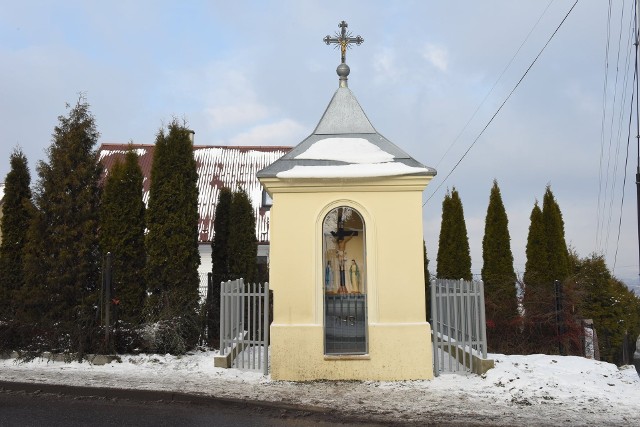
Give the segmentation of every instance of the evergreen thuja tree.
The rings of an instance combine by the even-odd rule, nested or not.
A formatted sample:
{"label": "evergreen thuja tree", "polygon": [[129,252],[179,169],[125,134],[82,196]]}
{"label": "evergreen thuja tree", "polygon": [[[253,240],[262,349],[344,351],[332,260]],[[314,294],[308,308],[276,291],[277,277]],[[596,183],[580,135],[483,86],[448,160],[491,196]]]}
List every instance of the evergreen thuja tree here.
{"label": "evergreen thuja tree", "polygon": [[[538,336],[537,341],[542,345],[549,342],[551,335],[555,336],[556,308],[556,303],[554,281],[563,283],[569,275],[569,256],[564,236],[564,227],[560,209],[548,185],[543,200],[542,210],[535,206],[531,216],[531,223],[527,248],[527,260],[524,277],[525,289],[524,304],[526,321],[531,324]],[[552,342],[550,348],[554,347]]]}
{"label": "evergreen thuja tree", "polygon": [[430,303],[431,303],[430,279],[430,274],[428,269],[429,265],[429,260],[427,254],[426,243],[423,239],[423,247],[424,269],[425,291],[425,305],[426,321],[429,322],[431,317]]}
{"label": "evergreen thuja tree", "polygon": [[125,157],[124,162],[117,162],[107,176],[102,197],[100,224],[100,242],[103,257],[110,252],[112,257],[112,281],[114,288],[114,307],[117,311],[117,319],[131,325],[136,325],[140,323],[146,288],[144,282],[144,271],[146,255],[144,245],[145,215],[145,206],[142,199],[143,177],[136,153],[130,148]]}
{"label": "evergreen thuja tree", "polygon": [[16,149],[11,155],[10,160],[11,169],[6,177],[2,210],[2,219],[0,224],[2,239],[0,246],[0,325],[3,320],[7,321],[14,318],[19,300],[18,291],[22,288],[24,281],[23,250],[26,240],[26,235],[32,211],[31,206],[30,174],[25,156],[20,149]]}
{"label": "evergreen thuja tree", "polygon": [[[45,264],[38,261],[48,256],[46,252],[40,244],[40,238],[45,232],[45,215],[32,204],[29,225],[26,231],[26,239],[23,251],[24,275],[24,283],[18,294],[18,310],[16,314],[17,320],[23,325],[31,325],[37,329],[47,314],[49,307],[48,295],[49,287],[46,281],[47,277],[47,268]],[[31,339],[30,332],[25,330],[21,340],[28,346]]]}
{"label": "evergreen thuja tree", "polygon": [[102,171],[95,147],[99,136],[88,103],[81,97],[67,116],[60,116],[58,125],[54,130],[52,143],[48,150],[48,162],[41,161],[37,168],[39,178],[34,199],[37,209],[29,229],[25,252],[26,291],[36,297],[31,308],[42,327],[50,331],[49,348],[56,351],[76,351],[80,356],[95,343],[91,334],[97,316],[95,310],[100,268],[99,247],[97,232],[100,195],[99,182]]}
{"label": "evergreen thuja tree", "polygon": [[246,283],[251,283],[255,281],[257,272],[257,245],[255,219],[254,210],[247,194],[243,189],[233,193],[231,208],[231,215],[232,221],[230,225],[229,240],[229,257],[230,273],[233,279],[244,278]]}
{"label": "evergreen thuja tree", "polygon": [[451,230],[451,194],[447,191],[442,204],[441,228],[440,229],[438,249],[436,260],[437,264],[436,273],[437,278],[443,279],[450,274],[448,273],[453,267],[447,264],[450,262],[449,249],[452,231]]}
{"label": "evergreen thuja tree", "polygon": [[530,216],[530,224],[527,241],[526,250],[526,258],[525,271],[523,276],[524,288],[523,305],[526,322],[530,324],[538,322],[549,309],[544,302],[548,287],[546,284],[547,279],[548,263],[546,237],[543,220],[543,214],[536,200]]}
{"label": "evergreen thuja tree", "polygon": [[484,283],[486,315],[487,323],[494,326],[488,329],[488,344],[491,351],[508,351],[511,339],[510,333],[514,330],[514,321],[517,317],[516,275],[513,266],[513,256],[511,250],[507,216],[497,182],[494,180],[490,195],[485,224],[485,231],[483,241],[483,257],[482,278]]}
{"label": "evergreen thuja tree", "polygon": [[198,268],[200,261],[198,246],[198,204],[197,171],[189,130],[178,124],[175,119],[168,127],[168,133],[161,129],[157,135],[152,169],[149,201],[146,220],[148,232],[145,243],[147,251],[146,276],[147,289],[150,293],[146,306],[150,321],[160,322],[166,333],[157,339],[157,350],[175,353],[183,353],[196,344],[200,327],[197,313],[199,298],[199,281]]}
{"label": "evergreen thuja tree", "polygon": [[546,248],[548,263],[548,267],[546,280],[552,283],[556,280],[563,282],[570,274],[569,255],[564,234],[564,224],[559,206],[551,190],[550,186],[547,186],[543,200],[543,221],[546,238]]}
{"label": "evergreen thuja tree", "polygon": [[[549,186],[547,185],[543,200],[542,217],[546,241],[547,269],[542,288],[542,294],[539,300],[543,309],[541,321],[539,328],[541,335],[540,339],[541,347],[547,346],[546,353],[558,353],[565,354],[566,348],[562,343],[567,330],[569,319],[560,315],[557,311],[557,302],[561,306],[567,302],[567,280],[570,274],[570,266],[569,255],[564,234],[564,224],[559,206]],[[556,280],[564,288],[563,292],[556,294],[555,284]]]}
{"label": "evergreen thuja tree", "polygon": [[[560,315],[557,311],[555,287],[554,282],[558,281],[564,285],[570,273],[570,258],[564,236],[564,226],[560,209],[548,185],[544,195],[542,211],[536,203],[531,215],[531,223],[526,251],[527,257],[524,276],[525,293],[523,301],[526,331],[528,335],[525,340],[530,347],[528,351],[546,353],[555,353],[559,351],[564,351],[561,343],[570,325],[568,315],[559,323],[558,319]],[[571,298],[572,288],[566,288],[565,297],[569,294]]]}
{"label": "evergreen thuja tree", "polygon": [[230,230],[232,219],[231,215],[232,197],[232,191],[225,187],[220,190],[216,207],[214,221],[214,237],[211,242],[212,250],[212,277],[214,285],[218,285],[224,281],[230,280],[230,259],[229,254]]}
{"label": "evergreen thuja tree", "polygon": [[229,250],[231,215],[232,193],[229,188],[224,187],[220,191],[217,202],[214,219],[214,237],[211,242],[212,250],[212,287],[207,294],[208,298],[208,321],[207,323],[208,337],[211,344],[216,344],[219,339],[220,317],[220,283],[231,279],[230,270]]}
{"label": "evergreen thuja tree", "polygon": [[439,244],[437,258],[437,277],[441,279],[472,280],[471,267],[471,261],[469,245],[462,203],[457,191],[454,187],[451,193],[446,195],[443,204],[442,224],[439,239]]}

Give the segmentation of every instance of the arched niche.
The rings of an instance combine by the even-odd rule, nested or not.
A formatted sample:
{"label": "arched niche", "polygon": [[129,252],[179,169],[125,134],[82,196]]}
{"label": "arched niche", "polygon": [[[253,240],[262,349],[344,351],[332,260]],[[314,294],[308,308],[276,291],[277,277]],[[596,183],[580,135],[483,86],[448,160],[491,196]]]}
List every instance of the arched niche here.
{"label": "arched niche", "polygon": [[366,234],[365,224],[362,215],[354,208],[347,206],[339,206],[328,212],[323,221],[322,232],[323,254],[324,332],[324,347],[326,355],[357,354],[366,354],[368,349],[367,334],[367,291]]}

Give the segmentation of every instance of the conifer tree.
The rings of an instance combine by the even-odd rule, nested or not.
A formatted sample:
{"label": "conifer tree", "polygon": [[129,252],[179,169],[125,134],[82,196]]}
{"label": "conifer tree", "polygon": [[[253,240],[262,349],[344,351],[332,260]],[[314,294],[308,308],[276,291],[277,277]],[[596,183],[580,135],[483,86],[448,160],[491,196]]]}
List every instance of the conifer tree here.
{"label": "conifer tree", "polygon": [[533,351],[545,353],[556,353],[559,349],[561,335],[558,331],[555,284],[556,280],[563,284],[570,274],[569,254],[564,237],[564,226],[560,209],[548,185],[543,200],[543,207],[541,211],[536,204],[532,212],[527,251],[527,261],[524,274],[525,292],[523,302],[527,330],[530,335],[527,341]]}
{"label": "conifer tree", "polygon": [[510,246],[510,238],[508,228],[508,220],[497,181],[494,180],[490,194],[490,198],[485,223],[485,231],[483,241],[483,265],[481,273],[484,284],[486,315],[487,322],[495,326],[487,330],[488,345],[491,350],[505,352],[509,350],[511,335],[514,329],[514,321],[517,315],[516,275],[513,266],[513,257]]}
{"label": "conifer tree", "polygon": [[218,285],[224,281],[230,280],[230,265],[229,253],[230,231],[232,219],[231,215],[232,197],[232,193],[229,188],[225,187],[220,190],[217,203],[214,220],[214,237],[211,242],[212,250],[212,272],[214,285]]}
{"label": "conifer tree", "polygon": [[61,116],[53,134],[53,141],[48,151],[48,162],[41,161],[37,168],[39,178],[34,199],[37,210],[34,214],[25,248],[25,265],[27,293],[32,292],[40,296],[33,300],[32,311],[44,325],[56,325],[55,334],[59,334],[55,344],[59,349],[72,349],[81,355],[89,344],[91,325],[96,316],[94,311],[96,290],[99,286],[99,246],[97,233],[100,195],[99,182],[102,171],[95,147],[99,134],[96,129],[95,122],[85,98],[81,97],[67,116]]}
{"label": "conifer tree", "polygon": [[624,353],[625,347],[624,343],[625,337],[633,343],[640,332],[640,298],[612,275],[601,255],[595,255],[579,260],[576,254],[569,254],[573,261],[574,268],[572,279],[580,290],[581,297],[577,304],[577,315],[581,318],[592,319],[594,327],[597,333],[601,360],[620,365],[632,360],[633,346],[629,345],[627,349],[628,353],[626,359]]}
{"label": "conifer tree", "polygon": [[548,293],[549,286],[547,282],[548,261],[546,237],[543,220],[543,213],[536,200],[530,216],[530,224],[526,248],[526,258],[525,271],[523,277],[525,288],[523,300],[523,304],[525,311],[525,316],[530,323],[541,317],[543,313],[551,309],[543,302],[549,299],[544,296]]}
{"label": "conifer tree", "polygon": [[[46,227],[44,214],[33,204],[30,210],[30,221],[26,233],[26,240],[23,251],[24,273],[24,283],[17,296],[18,309],[16,315],[17,320],[22,324],[37,325],[44,320],[49,308],[48,296],[49,288],[47,282],[48,266],[38,261],[47,257],[46,249],[39,244],[41,236],[45,233]],[[25,335],[22,340],[27,344],[31,337]]]}
{"label": "conifer tree", "polygon": [[212,250],[212,288],[208,294],[208,336],[210,341],[215,343],[219,338],[219,334],[220,320],[219,316],[220,308],[220,283],[231,279],[230,270],[229,250],[231,215],[232,193],[229,188],[224,187],[220,190],[216,206],[214,221],[214,237],[211,242]]}
{"label": "conifer tree", "polygon": [[30,173],[27,164],[27,159],[20,149],[15,149],[10,158],[11,169],[6,178],[5,183],[3,203],[2,208],[1,233],[3,237],[0,247],[0,321],[14,318],[17,303],[18,293],[24,283],[23,249],[26,242],[26,235],[30,219],[31,209]]}
{"label": "conifer tree", "polygon": [[200,259],[198,248],[198,203],[197,172],[189,130],[174,120],[168,125],[168,133],[161,129],[157,135],[152,169],[149,202],[146,221],[148,230],[145,243],[147,251],[146,278],[147,287],[151,295],[147,300],[147,308],[152,321],[167,321],[173,335],[170,339],[173,344],[163,349],[173,353],[182,353],[194,345],[197,339],[199,327],[197,317],[199,277],[198,270]]}
{"label": "conifer tree", "polygon": [[437,264],[436,273],[437,278],[442,279],[446,278],[444,274],[448,275],[450,270],[452,269],[450,265],[446,265],[449,263],[449,249],[452,231],[451,230],[451,196],[448,190],[444,198],[442,205],[441,227],[439,237],[438,250],[436,260]]}
{"label": "conifer tree", "polygon": [[560,209],[551,190],[550,186],[547,185],[543,201],[543,221],[546,239],[548,266],[546,281],[551,282],[558,280],[562,282],[569,276],[569,255],[564,234],[564,225]]}
{"label": "conifer tree", "polygon": [[555,281],[562,283],[566,280],[570,272],[569,255],[564,236],[564,226],[560,209],[548,185],[544,197],[542,210],[535,206],[531,218],[531,224],[527,249],[527,261],[524,274],[525,292],[523,301],[526,322],[532,335],[528,341],[540,352],[556,352],[558,347],[553,341],[557,338]]}
{"label": "conifer tree", "polygon": [[437,275],[439,279],[472,280],[471,267],[471,259],[468,239],[462,204],[457,190],[454,187],[450,195],[447,193],[443,202],[443,210],[438,252],[437,257]]}
{"label": "conifer tree", "polygon": [[508,227],[508,219],[497,182],[494,180],[490,195],[485,224],[485,231],[483,241],[483,266],[481,272],[484,283],[487,319],[491,319],[498,324],[504,325],[512,321],[517,315],[516,276],[513,266],[513,257],[510,246],[510,239]]}
{"label": "conifer tree", "polygon": [[423,239],[423,245],[424,267],[425,292],[425,299],[426,321],[429,322],[431,315],[430,304],[431,300],[430,298],[431,294],[430,287],[430,274],[428,268],[429,264],[429,260],[427,254],[426,243]]}
{"label": "conifer tree", "polygon": [[244,189],[233,193],[231,207],[231,215],[232,221],[230,225],[229,240],[229,255],[230,271],[232,278],[244,278],[246,283],[251,283],[256,280],[257,268],[257,240],[255,234],[255,217],[253,208],[248,196]]}
{"label": "conifer tree", "polygon": [[106,179],[102,199],[100,226],[100,241],[103,256],[110,252],[112,256],[112,280],[115,290],[115,299],[117,303],[118,319],[131,324],[136,325],[140,322],[146,288],[144,282],[144,271],[146,255],[144,245],[145,215],[145,206],[142,199],[143,175],[138,162],[138,156],[130,147],[123,162],[117,162]]}

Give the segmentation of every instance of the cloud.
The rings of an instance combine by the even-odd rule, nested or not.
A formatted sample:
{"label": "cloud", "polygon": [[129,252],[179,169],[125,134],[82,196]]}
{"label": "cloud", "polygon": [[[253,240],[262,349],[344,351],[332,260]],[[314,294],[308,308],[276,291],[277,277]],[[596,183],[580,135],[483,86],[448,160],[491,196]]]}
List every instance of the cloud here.
{"label": "cloud", "polygon": [[[170,100],[173,107],[179,110],[190,112],[192,116],[198,116],[201,121],[202,130],[215,131],[216,135],[225,137],[273,116],[279,109],[270,107],[268,102],[263,102],[255,88],[255,82],[250,76],[251,70],[243,66],[238,66],[239,70],[230,70],[226,60],[215,60],[198,67],[188,66],[178,68],[168,72],[167,79],[171,82],[170,86],[164,86],[163,98]],[[243,63],[240,58],[237,62]]]}
{"label": "cloud", "polygon": [[394,52],[394,51],[388,48],[383,48],[373,55],[373,65],[375,72],[375,80],[379,82],[382,81],[397,81],[401,74]]}
{"label": "cloud", "polygon": [[249,146],[266,145],[270,146],[279,145],[294,145],[298,144],[308,130],[300,124],[290,119],[284,119],[277,122],[263,125],[256,126],[246,132],[241,133],[229,140],[229,145],[236,146]]}
{"label": "cloud", "polygon": [[440,46],[431,43],[427,43],[422,50],[422,54],[423,58],[429,62],[433,66],[442,72],[446,72],[448,67],[448,53],[446,49]]}
{"label": "cloud", "polygon": [[205,110],[207,116],[209,120],[209,125],[214,129],[230,126],[234,126],[257,121],[264,119],[268,116],[269,112],[266,107],[256,102],[250,102],[242,104],[229,105],[210,107]]}

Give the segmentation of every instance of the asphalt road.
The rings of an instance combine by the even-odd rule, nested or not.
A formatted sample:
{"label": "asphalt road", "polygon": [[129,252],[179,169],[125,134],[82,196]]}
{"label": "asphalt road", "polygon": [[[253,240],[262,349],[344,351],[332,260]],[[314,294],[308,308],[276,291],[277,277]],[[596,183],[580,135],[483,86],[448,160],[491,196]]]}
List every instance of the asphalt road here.
{"label": "asphalt road", "polygon": [[257,406],[225,401],[217,401],[213,400],[203,403],[148,401],[100,397],[77,396],[35,391],[14,391],[4,389],[0,391],[0,426],[40,426],[61,427],[84,426],[100,427],[113,426],[243,426],[323,426],[354,425],[353,419],[346,423],[333,419],[331,414],[320,414],[302,411]]}

